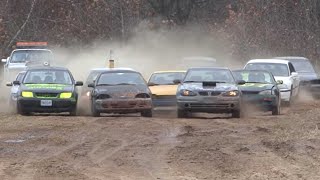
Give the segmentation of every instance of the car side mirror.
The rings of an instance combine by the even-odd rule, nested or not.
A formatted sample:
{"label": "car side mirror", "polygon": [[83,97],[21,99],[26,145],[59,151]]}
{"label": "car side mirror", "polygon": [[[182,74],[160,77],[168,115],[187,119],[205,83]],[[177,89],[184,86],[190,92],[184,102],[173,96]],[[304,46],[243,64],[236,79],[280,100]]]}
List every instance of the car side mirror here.
{"label": "car side mirror", "polygon": [[88,87],[94,88],[94,83],[90,83],[89,85],[88,83]]}
{"label": "car side mirror", "polygon": [[20,85],[20,81],[13,81],[12,84],[15,85]]}
{"label": "car side mirror", "polygon": [[12,82],[8,82],[7,81],[6,86],[13,86],[13,83]]}
{"label": "car side mirror", "polygon": [[237,83],[238,85],[242,85],[246,84],[246,81],[242,80],[238,80]]}
{"label": "car side mirror", "polygon": [[75,86],[83,86],[83,82],[81,81],[76,81]]}
{"label": "car side mirror", "polygon": [[277,84],[283,84],[283,80],[277,80]]}
{"label": "car side mirror", "polygon": [[7,61],[7,59],[2,59],[1,62],[6,63]]}
{"label": "car side mirror", "polygon": [[181,82],[181,80],[177,79],[173,80],[173,83],[176,84],[180,84]]}
{"label": "car side mirror", "polygon": [[294,76],[298,76],[298,73],[296,72],[292,72],[291,75]]}

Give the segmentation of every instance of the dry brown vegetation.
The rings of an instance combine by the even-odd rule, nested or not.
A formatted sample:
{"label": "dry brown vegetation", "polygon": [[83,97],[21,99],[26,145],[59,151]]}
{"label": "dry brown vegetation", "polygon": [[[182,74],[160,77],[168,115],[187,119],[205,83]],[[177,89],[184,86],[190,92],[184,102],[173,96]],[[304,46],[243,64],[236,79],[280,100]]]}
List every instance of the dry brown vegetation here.
{"label": "dry brown vegetation", "polygon": [[[225,41],[231,42],[230,54],[236,58],[242,60],[255,57],[282,55],[302,55],[316,61],[320,50],[319,15],[320,2],[316,0],[305,1],[301,0],[240,0],[236,1],[226,0],[136,0],[42,0],[2,0],[0,4],[0,54],[3,58],[9,53],[14,42],[25,40],[36,40],[47,41],[56,46],[75,47],[75,44],[84,47],[89,47],[98,41],[120,40],[125,41],[129,39],[136,30],[137,26],[143,23],[146,30],[168,29],[172,30],[190,25],[211,33],[223,32]],[[31,7],[35,3],[34,9]],[[30,13],[30,19],[27,18]]]}

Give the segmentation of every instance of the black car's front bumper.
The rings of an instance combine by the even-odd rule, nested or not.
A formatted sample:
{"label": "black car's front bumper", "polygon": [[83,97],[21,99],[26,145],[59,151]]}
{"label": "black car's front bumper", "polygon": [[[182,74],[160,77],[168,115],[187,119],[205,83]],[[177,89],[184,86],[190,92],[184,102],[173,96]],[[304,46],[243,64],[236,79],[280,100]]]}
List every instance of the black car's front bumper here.
{"label": "black car's front bumper", "polygon": [[216,113],[231,113],[235,111],[239,111],[240,109],[240,97],[203,97],[195,96],[193,97],[181,96],[177,98],[177,101],[178,109],[187,111],[192,112],[197,112]]}
{"label": "black car's front bumper", "polygon": [[[25,112],[29,112],[48,113],[53,113],[70,112],[74,111],[77,105],[77,100],[73,98],[65,99],[57,99],[59,98],[53,99],[33,98],[25,98],[19,97],[17,102],[18,108],[20,111]],[[50,106],[42,106],[41,104],[41,100],[50,100],[52,101],[52,105]]]}

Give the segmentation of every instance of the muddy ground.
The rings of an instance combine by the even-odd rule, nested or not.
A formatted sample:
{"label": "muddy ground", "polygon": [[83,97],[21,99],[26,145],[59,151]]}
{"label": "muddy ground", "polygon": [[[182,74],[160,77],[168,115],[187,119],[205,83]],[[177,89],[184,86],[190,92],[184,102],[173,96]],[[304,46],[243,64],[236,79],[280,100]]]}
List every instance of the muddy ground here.
{"label": "muddy ground", "polygon": [[320,179],[320,102],[314,101],[310,102],[299,102],[294,107],[283,109],[281,116],[272,116],[268,113],[258,113],[242,119],[234,119],[226,117],[209,116],[201,114],[191,119],[176,119],[174,113],[159,113],[153,118],[142,118],[136,115],[122,117],[118,116],[109,116],[96,118],[83,116],[79,117],[37,115],[33,116],[24,116],[0,113],[0,179],[70,179],[79,180],[83,179],[138,180],[142,179],[151,180],[156,179],[171,180],[252,179]]}

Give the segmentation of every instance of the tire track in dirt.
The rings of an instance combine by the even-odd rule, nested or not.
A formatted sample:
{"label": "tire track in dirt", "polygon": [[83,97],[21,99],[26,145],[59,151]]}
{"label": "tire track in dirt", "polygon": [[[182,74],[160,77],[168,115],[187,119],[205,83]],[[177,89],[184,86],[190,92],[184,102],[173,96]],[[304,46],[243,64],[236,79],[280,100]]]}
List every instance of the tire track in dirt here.
{"label": "tire track in dirt", "polygon": [[[40,149],[43,147],[38,147],[34,150],[35,152],[30,154],[29,153],[27,157],[21,157],[23,158],[17,161],[23,161],[23,165],[19,168],[20,172],[15,175],[20,178],[17,179],[27,179],[31,177],[35,177],[36,179],[36,173],[37,169],[35,168],[37,164],[41,164],[41,162],[50,159],[57,157],[70,149],[71,149],[77,146],[81,143],[82,139],[76,139],[70,144],[62,147],[51,149],[47,149],[51,147],[47,147],[44,149]],[[47,121],[53,121],[57,118],[61,118],[62,117],[48,116],[42,116],[38,117],[39,116],[34,116],[32,117],[28,116],[27,119],[31,120],[31,118],[37,117],[37,121],[38,120],[43,121],[49,120]],[[72,135],[78,137],[82,135],[86,134],[87,130],[83,129],[83,130],[79,131],[75,134]],[[41,131],[41,135],[38,136],[48,136],[48,135],[56,133],[55,131],[49,131],[46,133],[42,133],[45,131]],[[47,152],[46,153],[41,155],[40,157],[38,153],[42,151],[40,150],[47,150]]]}

